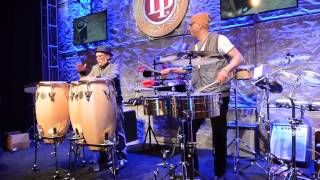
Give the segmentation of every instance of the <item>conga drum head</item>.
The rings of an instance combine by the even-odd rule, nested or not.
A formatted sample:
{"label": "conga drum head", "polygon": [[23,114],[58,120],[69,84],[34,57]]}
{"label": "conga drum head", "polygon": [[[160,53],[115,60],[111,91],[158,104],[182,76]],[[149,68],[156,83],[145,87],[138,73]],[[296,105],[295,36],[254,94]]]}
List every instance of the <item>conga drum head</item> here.
{"label": "conga drum head", "polygon": [[[69,124],[69,118],[68,95],[68,85],[66,82],[54,81],[42,81],[37,84],[37,88],[35,100],[35,107],[36,117],[39,134],[44,137],[50,138],[58,136],[64,136],[68,130]],[[54,141],[47,140],[43,140],[47,143],[51,143]]]}

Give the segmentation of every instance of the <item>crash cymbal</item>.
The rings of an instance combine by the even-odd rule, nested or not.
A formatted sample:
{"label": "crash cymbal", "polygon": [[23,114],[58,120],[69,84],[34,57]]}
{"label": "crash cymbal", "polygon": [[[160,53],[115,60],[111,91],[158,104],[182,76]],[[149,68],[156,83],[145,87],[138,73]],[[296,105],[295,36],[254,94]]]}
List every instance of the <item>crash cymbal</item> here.
{"label": "crash cymbal", "polygon": [[320,85],[320,74],[317,73],[312,71],[302,71],[302,74],[301,72],[300,76],[304,83],[312,87],[319,87]]}
{"label": "crash cymbal", "polygon": [[282,83],[283,84],[284,84],[288,85],[293,86],[297,80],[298,76],[288,72],[284,71],[279,71],[281,72],[276,73],[275,78],[276,79]]}
{"label": "crash cymbal", "polygon": [[295,55],[295,56],[288,58],[284,57],[280,57],[272,59],[266,61],[267,63],[272,65],[284,67],[282,66],[291,66],[300,65],[305,63],[312,57],[309,55]]}

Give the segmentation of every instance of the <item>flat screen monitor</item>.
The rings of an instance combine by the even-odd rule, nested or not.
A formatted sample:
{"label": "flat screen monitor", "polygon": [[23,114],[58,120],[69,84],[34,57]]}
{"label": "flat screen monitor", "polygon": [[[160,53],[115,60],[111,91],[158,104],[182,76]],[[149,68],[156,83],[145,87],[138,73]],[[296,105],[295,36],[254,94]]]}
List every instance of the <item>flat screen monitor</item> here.
{"label": "flat screen monitor", "polygon": [[297,7],[298,5],[298,0],[220,0],[221,19],[225,19],[254,14],[258,14],[264,12],[278,10],[288,8]]}
{"label": "flat screen monitor", "polygon": [[81,17],[74,19],[73,23],[74,37],[74,44],[76,45],[93,42],[97,41],[106,40],[107,38],[107,13],[108,12],[104,11],[102,12],[96,13]]}

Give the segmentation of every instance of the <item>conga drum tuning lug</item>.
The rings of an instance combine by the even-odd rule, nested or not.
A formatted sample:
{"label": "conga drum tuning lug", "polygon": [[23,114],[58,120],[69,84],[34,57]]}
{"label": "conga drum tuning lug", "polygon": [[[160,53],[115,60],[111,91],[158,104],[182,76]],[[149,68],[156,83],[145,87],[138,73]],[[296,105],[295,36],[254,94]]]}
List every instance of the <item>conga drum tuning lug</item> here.
{"label": "conga drum tuning lug", "polygon": [[39,92],[36,92],[35,96],[35,100],[36,102],[40,94]]}
{"label": "conga drum tuning lug", "polygon": [[90,101],[90,96],[91,98],[92,91],[86,91],[85,94],[87,101]]}
{"label": "conga drum tuning lug", "polygon": [[73,99],[75,95],[75,93],[73,92],[71,93],[70,94],[70,100],[74,100]]}
{"label": "conga drum tuning lug", "polygon": [[50,99],[53,103],[54,100],[54,97],[56,93],[54,92],[49,92],[48,94],[50,98]]}
{"label": "conga drum tuning lug", "polygon": [[110,93],[105,90],[103,90],[103,91],[106,96],[109,101],[110,99]]}

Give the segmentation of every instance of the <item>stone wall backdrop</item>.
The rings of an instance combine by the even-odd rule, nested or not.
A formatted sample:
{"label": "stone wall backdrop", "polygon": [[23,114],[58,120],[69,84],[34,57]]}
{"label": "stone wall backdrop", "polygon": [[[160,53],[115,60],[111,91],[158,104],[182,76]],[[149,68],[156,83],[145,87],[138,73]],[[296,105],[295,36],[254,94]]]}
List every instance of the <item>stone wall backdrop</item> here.
{"label": "stone wall backdrop", "polygon": [[[283,66],[286,61],[285,57],[288,51],[296,56],[292,58],[295,63],[284,71],[294,74],[299,74],[303,71],[309,70],[320,74],[320,0],[299,0],[297,8],[292,8],[224,20],[220,19],[220,0],[189,0],[189,8],[183,21],[176,31],[164,38],[158,39],[151,39],[140,32],[135,23],[133,12],[134,0],[82,0],[74,1],[58,0],[58,22],[59,56],[61,80],[71,82],[79,79],[75,68],[76,64],[87,58],[94,59],[94,49],[97,45],[105,44],[113,48],[114,58],[121,64],[121,79],[123,95],[125,100],[146,95],[141,93],[135,93],[134,88],[141,87],[141,74],[138,73],[137,68],[141,63],[153,66],[153,61],[159,57],[177,53],[181,44],[194,42],[187,30],[189,19],[192,14],[204,11],[209,13],[211,17],[210,31],[216,31],[229,37],[231,41],[242,53],[246,60],[246,64],[257,66],[262,64],[269,65],[273,70]],[[73,19],[101,11],[107,11],[107,40],[75,46],[73,42]],[[262,120],[256,118],[255,109],[260,104],[262,93],[253,86],[251,81],[239,81],[239,101],[241,121],[253,123],[257,121],[264,132]],[[153,127],[158,139],[161,143],[174,142],[178,121],[168,117],[151,117]],[[312,87],[302,82],[295,93],[298,98],[310,101],[320,101],[319,87]],[[198,133],[198,148],[211,148],[211,128],[210,121],[206,121]],[[284,89],[281,94],[271,94],[271,101],[273,108],[275,99],[288,96],[291,89],[290,77],[280,73],[270,78],[280,79]],[[142,141],[147,125],[148,116],[143,115],[143,106],[129,106],[124,109],[132,109],[137,111],[139,137]],[[271,121],[279,120],[286,123],[289,116],[287,109],[273,110]],[[313,131],[320,127],[320,112],[307,113]],[[230,110],[229,120],[234,120],[234,111]],[[230,102],[230,109],[233,109],[233,96]],[[232,133],[228,134],[229,141],[233,139]],[[247,135],[242,138],[248,139]],[[262,107],[262,112],[266,109]],[[158,70],[162,68],[157,66]]]}

